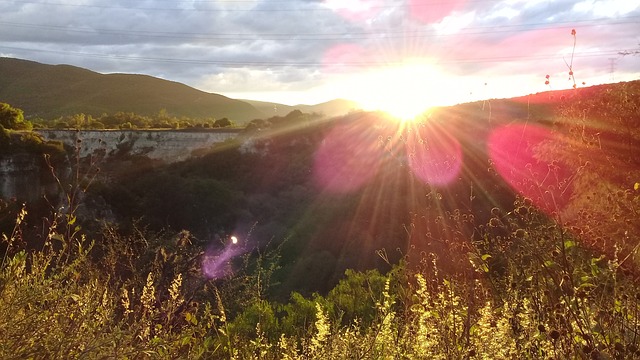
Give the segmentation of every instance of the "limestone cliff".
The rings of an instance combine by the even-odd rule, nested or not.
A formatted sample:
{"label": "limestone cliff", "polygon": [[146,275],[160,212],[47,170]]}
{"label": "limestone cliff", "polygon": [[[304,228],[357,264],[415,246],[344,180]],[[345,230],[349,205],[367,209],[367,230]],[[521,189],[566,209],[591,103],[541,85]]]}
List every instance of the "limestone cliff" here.
{"label": "limestone cliff", "polygon": [[232,130],[223,129],[204,132],[198,132],[163,130],[83,130],[79,131],[71,130],[37,130],[46,140],[58,140],[73,148],[77,148],[81,157],[100,154],[108,158],[119,155],[145,156],[152,160],[160,160],[166,163],[182,161],[190,157],[195,151],[207,149],[214,145],[234,138],[239,134],[240,130]]}
{"label": "limestone cliff", "polygon": [[31,200],[39,197],[42,189],[40,185],[41,161],[36,155],[28,153],[17,153],[13,154],[0,154],[0,198],[8,199],[13,198],[24,200]]}

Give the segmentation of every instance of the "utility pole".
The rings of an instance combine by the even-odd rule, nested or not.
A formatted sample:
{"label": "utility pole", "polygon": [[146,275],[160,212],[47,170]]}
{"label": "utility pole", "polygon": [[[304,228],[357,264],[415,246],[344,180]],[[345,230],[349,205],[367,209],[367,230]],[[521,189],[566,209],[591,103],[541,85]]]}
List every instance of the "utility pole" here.
{"label": "utility pole", "polygon": [[610,62],[609,67],[610,75],[610,79],[609,77],[610,82],[614,82],[615,80],[615,75],[614,77],[616,66],[616,64],[617,58],[608,58],[609,62]]}

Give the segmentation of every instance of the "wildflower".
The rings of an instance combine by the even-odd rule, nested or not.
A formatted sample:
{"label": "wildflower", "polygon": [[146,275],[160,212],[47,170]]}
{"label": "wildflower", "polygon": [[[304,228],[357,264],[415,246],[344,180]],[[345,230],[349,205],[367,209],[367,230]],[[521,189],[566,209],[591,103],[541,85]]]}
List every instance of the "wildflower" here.
{"label": "wildflower", "polygon": [[179,273],[175,278],[171,284],[171,286],[169,289],[170,297],[173,302],[179,304],[183,301],[180,298],[180,290],[182,283],[182,274]]}
{"label": "wildflower", "polygon": [[316,317],[317,319],[315,325],[317,332],[311,341],[311,351],[314,353],[321,349],[325,341],[328,337],[330,333],[330,326],[329,321],[327,316],[324,312],[320,304],[316,302]]}
{"label": "wildflower", "polygon": [[572,29],[571,34],[572,36],[576,36],[576,30],[574,29]]}
{"label": "wildflower", "polygon": [[132,313],[132,311],[130,307],[130,302],[129,295],[127,290],[123,288],[122,291],[121,300],[122,306],[124,309],[124,317],[125,317],[131,313]]}
{"label": "wildflower", "polygon": [[153,273],[149,272],[146,283],[143,289],[142,294],[140,299],[142,304],[147,310],[151,310],[155,301],[155,297],[154,280]]}

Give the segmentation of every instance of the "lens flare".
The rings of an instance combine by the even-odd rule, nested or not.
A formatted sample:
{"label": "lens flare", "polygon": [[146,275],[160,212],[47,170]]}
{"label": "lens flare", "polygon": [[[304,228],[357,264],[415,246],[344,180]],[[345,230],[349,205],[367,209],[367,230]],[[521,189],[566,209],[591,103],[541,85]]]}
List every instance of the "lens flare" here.
{"label": "lens flare", "polygon": [[462,152],[460,142],[440,126],[427,124],[416,128],[408,138],[406,144],[406,151],[409,158],[409,164],[412,170],[417,177],[424,182],[434,185],[445,185],[454,180],[459,173],[462,165]]}
{"label": "lens flare", "polygon": [[322,189],[335,193],[348,193],[358,189],[372,179],[379,169],[382,157],[382,153],[377,136],[368,128],[365,121],[336,126],[325,138],[318,149],[315,155],[313,171],[315,181]]}
{"label": "lens flare", "polygon": [[364,62],[364,61],[372,56],[366,49],[359,45],[355,44],[339,44],[330,48],[324,53],[322,62],[323,64],[323,72],[329,74],[343,74],[353,72],[355,66]]}
{"label": "lens flare", "polygon": [[[203,275],[210,279],[216,279],[224,277],[232,272],[231,261],[234,258],[244,253],[244,248],[237,246],[228,246],[221,250],[219,249],[210,248],[206,250],[201,262],[202,271]],[[231,237],[232,243],[234,238],[235,238],[237,242],[237,238]]]}
{"label": "lens flare", "polygon": [[523,124],[513,124],[496,129],[490,136],[488,142],[489,155],[494,164],[496,171],[506,180],[508,184],[522,195],[531,199],[537,207],[549,214],[562,210],[568,202],[572,192],[569,187],[571,175],[569,171],[560,164],[555,162],[550,164],[537,158],[535,148],[546,141],[559,140],[551,131],[539,126]]}
{"label": "lens flare", "polygon": [[409,0],[408,7],[409,5],[409,11],[412,17],[417,20],[424,23],[433,23],[441,21],[444,17],[451,15],[456,10],[462,7],[467,0],[449,0],[445,1],[429,2],[422,0]]}

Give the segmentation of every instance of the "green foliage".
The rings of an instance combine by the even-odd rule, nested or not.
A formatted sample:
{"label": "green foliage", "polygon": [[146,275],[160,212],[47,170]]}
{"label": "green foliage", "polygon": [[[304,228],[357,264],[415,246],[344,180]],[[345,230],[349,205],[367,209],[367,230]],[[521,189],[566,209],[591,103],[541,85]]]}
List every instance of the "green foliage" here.
{"label": "green foliage", "polygon": [[233,124],[230,120],[225,117],[214,121],[213,126],[214,127],[220,128],[232,126]]}
{"label": "green foliage", "polygon": [[382,301],[381,296],[387,278],[376,270],[371,270],[364,272],[359,272],[349,269],[345,273],[345,277],[332,289],[327,296],[328,303],[332,305],[333,310],[344,324],[349,324],[357,319],[363,325],[368,326],[376,317],[376,311],[375,304]]}
{"label": "green foliage", "polygon": [[246,102],[204,92],[173,82],[147,76],[124,74],[99,74],[71,66],[56,67],[18,59],[0,58],[3,69],[15,69],[3,73],[3,84],[12,84],[11,89],[6,89],[25,112],[28,117],[34,114],[49,119],[81,113],[97,117],[103,113],[114,114],[119,111],[131,112],[147,117],[153,117],[162,109],[166,109],[165,114],[179,118],[185,116],[193,119],[218,118],[225,116],[242,123],[261,116],[260,112]]}
{"label": "green foliage", "polygon": [[[151,223],[158,228],[167,227],[175,229],[191,229],[200,233],[217,230],[220,225],[225,225],[227,219],[233,216],[237,195],[229,185],[223,182],[210,179],[186,178],[172,174],[157,174],[133,185],[131,189],[134,194],[144,195],[139,200],[135,200],[151,221],[163,221],[159,223]],[[181,210],[176,212],[176,208]]]}
{"label": "green foliage", "polygon": [[64,145],[58,141],[45,141],[43,137],[36,132],[9,130],[0,125],[0,148],[3,152],[3,154],[26,153],[37,155],[45,155],[53,157],[55,163],[57,164],[62,161],[65,153]]}
{"label": "green foliage", "polygon": [[30,121],[25,121],[23,113],[21,109],[14,108],[10,105],[6,103],[0,103],[0,125],[6,129],[19,130],[31,130],[33,126]]}

